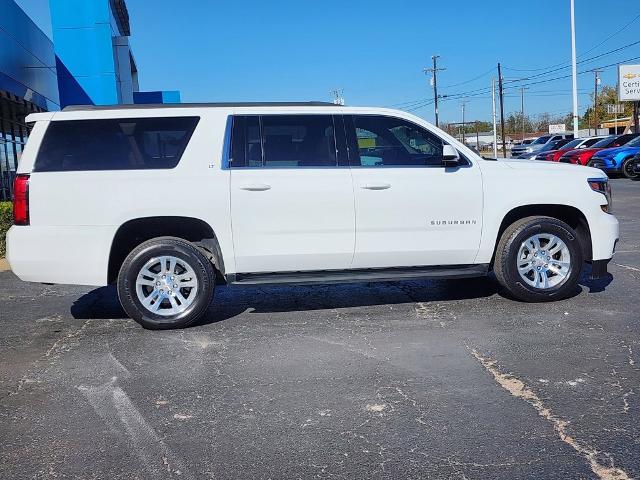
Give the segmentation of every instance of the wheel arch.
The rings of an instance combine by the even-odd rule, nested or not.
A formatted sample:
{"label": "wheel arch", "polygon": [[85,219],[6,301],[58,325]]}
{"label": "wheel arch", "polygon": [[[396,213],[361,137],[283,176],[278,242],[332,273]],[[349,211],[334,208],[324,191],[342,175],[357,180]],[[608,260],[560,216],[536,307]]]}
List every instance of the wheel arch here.
{"label": "wheel arch", "polygon": [[554,204],[534,204],[518,206],[512,209],[505,214],[499,228],[496,239],[490,267],[493,267],[497,246],[505,230],[512,224],[520,219],[532,216],[545,216],[555,218],[566,223],[574,229],[578,236],[583,253],[583,258],[589,262],[592,258],[592,244],[591,233],[587,219],[583,212],[579,209],[570,205]]}
{"label": "wheel arch", "polygon": [[218,239],[210,224],[199,218],[176,216],[155,216],[151,217],[144,217],[128,220],[119,227],[112,240],[109,256],[107,279],[110,284],[117,279],[119,270],[128,254],[140,244],[150,239],[165,236],[171,236],[180,238],[196,244],[213,264],[219,276],[223,279],[225,271],[223,257]]}

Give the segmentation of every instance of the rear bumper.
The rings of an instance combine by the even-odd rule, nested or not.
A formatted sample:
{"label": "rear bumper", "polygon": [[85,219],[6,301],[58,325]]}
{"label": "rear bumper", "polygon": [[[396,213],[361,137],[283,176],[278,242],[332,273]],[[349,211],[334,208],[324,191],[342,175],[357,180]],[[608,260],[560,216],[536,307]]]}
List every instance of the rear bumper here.
{"label": "rear bumper", "polygon": [[110,226],[74,226],[70,227],[54,226],[12,226],[7,234],[7,259],[12,270],[21,280],[33,282],[103,286],[107,284],[107,271],[111,242],[115,233],[115,228]]}

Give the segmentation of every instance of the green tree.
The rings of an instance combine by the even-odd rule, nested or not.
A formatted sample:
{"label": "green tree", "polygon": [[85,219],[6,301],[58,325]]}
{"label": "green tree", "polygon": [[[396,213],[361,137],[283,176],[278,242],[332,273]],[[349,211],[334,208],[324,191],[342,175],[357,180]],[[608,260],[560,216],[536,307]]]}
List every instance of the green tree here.
{"label": "green tree", "polygon": [[624,113],[617,115],[618,118],[632,116],[633,112],[633,102],[619,102],[618,99],[617,90],[615,86],[604,86],[598,94],[597,107],[595,110],[595,119],[593,116],[593,94],[590,96],[591,100],[591,105],[585,112],[580,121],[580,128],[593,128],[594,123],[600,124],[604,121],[613,120],[616,116],[612,114],[608,114],[606,110],[606,105],[621,103],[624,105]]}

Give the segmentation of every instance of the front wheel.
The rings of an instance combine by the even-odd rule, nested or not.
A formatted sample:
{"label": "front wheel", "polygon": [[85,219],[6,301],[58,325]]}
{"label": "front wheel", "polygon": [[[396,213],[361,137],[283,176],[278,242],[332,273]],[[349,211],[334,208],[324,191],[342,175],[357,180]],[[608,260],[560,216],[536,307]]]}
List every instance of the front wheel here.
{"label": "front wheel", "polygon": [[625,160],[622,165],[622,171],[626,178],[633,179],[637,177],[638,177],[638,175],[635,171],[635,161],[633,157]]}
{"label": "front wheel", "polygon": [[494,272],[501,285],[516,298],[528,302],[541,302],[563,299],[575,292],[583,264],[583,255],[581,246],[576,232],[566,223],[551,217],[536,216],[522,219],[509,226],[502,235],[497,247],[494,264]]}
{"label": "front wheel", "polygon": [[215,285],[215,272],[211,263],[197,247],[190,243],[181,239],[172,237],[161,237],[144,242],[133,250],[126,258],[119,272],[117,284],[118,294],[122,307],[129,316],[144,327],[150,329],[159,329],[182,328],[190,325],[199,319],[205,312],[213,297]]}

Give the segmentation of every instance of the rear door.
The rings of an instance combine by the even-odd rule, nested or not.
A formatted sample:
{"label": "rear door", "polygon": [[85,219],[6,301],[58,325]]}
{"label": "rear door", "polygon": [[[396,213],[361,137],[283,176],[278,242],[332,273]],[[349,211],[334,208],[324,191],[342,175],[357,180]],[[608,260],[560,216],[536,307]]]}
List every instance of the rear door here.
{"label": "rear door", "polygon": [[465,159],[460,167],[446,169],[442,161],[443,140],[432,132],[407,120],[382,115],[356,115],[345,117],[354,188],[356,211],[356,244],[353,268],[456,265],[473,263],[478,251],[481,234],[483,197],[481,173],[478,166]]}
{"label": "rear door", "polygon": [[336,128],[333,115],[236,115],[233,120],[230,166],[231,172],[231,206],[233,239],[237,273],[327,270],[342,270],[349,267],[353,256],[355,240],[355,219],[352,182],[344,140],[344,130],[339,117],[340,128]]}

